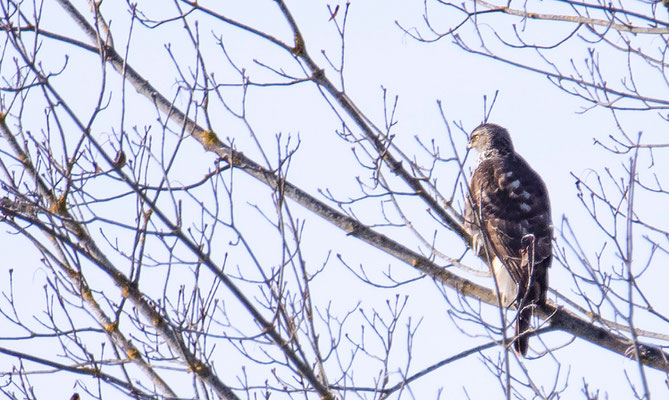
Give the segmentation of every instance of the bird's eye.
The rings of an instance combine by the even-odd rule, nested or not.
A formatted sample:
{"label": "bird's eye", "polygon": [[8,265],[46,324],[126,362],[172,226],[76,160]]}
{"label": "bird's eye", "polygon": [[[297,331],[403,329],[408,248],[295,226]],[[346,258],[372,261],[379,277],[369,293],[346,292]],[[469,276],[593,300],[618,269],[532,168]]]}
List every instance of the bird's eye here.
{"label": "bird's eye", "polygon": [[474,135],[471,140],[473,141],[473,142],[478,140],[479,139],[479,135],[477,134],[478,135]]}

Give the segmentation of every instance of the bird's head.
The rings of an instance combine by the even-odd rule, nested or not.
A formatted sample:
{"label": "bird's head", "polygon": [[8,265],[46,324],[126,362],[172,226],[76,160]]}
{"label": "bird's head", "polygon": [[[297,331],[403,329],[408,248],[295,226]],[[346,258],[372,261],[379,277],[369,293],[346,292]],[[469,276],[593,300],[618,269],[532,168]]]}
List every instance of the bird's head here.
{"label": "bird's head", "polygon": [[482,155],[491,155],[493,154],[502,155],[514,152],[512,141],[507,130],[499,125],[489,123],[485,123],[474,129],[469,138],[468,148],[477,150]]}

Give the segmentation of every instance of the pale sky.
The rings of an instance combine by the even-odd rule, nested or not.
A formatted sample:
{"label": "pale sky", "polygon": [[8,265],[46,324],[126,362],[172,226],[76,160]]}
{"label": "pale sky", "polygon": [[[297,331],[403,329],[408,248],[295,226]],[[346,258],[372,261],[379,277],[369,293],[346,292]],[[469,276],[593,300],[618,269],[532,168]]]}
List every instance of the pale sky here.
{"label": "pale sky", "polygon": [[[427,166],[430,157],[415,143],[435,141],[445,158],[451,154],[449,139],[437,105],[440,100],[462,156],[467,139],[454,124],[461,123],[468,132],[482,122],[484,95],[490,99],[499,92],[490,120],[509,129],[517,150],[547,182],[559,247],[562,216],[567,216],[589,256],[594,259],[604,240],[578,200],[573,174],[590,183],[608,167],[618,177],[629,162],[629,155],[616,156],[593,144],[593,138],[619,137],[611,112],[598,108],[580,113],[591,104],[561,91],[545,77],[463,51],[449,37],[433,43],[419,43],[397,27],[414,28],[425,34],[423,2],[395,0],[352,0],[346,29],[345,74],[346,93],[376,126],[384,126],[382,88],[386,88],[389,102],[399,95],[394,143]],[[306,219],[302,244],[308,265],[315,270],[331,255],[326,268],[311,286],[317,304],[324,309],[331,301],[332,313],[340,317],[357,308],[369,315],[374,309],[385,316],[397,296],[409,298],[397,329],[397,351],[393,354],[390,383],[400,379],[397,369],[405,367],[406,354],[400,350],[406,341],[407,323],[420,324],[415,337],[410,374],[463,350],[488,341],[487,337],[470,337],[459,331],[447,313],[450,306],[432,280],[426,279],[392,289],[373,288],[359,281],[344,265],[363,269],[381,282],[389,269],[397,280],[416,277],[414,269],[347,235],[293,203],[294,218]],[[342,126],[312,82],[288,86],[250,87],[246,99],[247,117],[274,167],[276,163],[276,135],[301,141],[287,178],[313,195],[328,189],[341,200],[361,196],[355,177],[369,183],[369,172],[359,167],[348,143],[334,133]],[[638,365],[597,346],[578,340],[555,352],[558,361],[564,363],[559,371],[551,355],[524,362],[536,384],[549,392],[559,372],[558,386],[567,385],[563,398],[581,398],[584,378],[592,391],[599,389],[611,399],[632,398],[625,374],[639,388]],[[301,77],[301,71],[292,59],[253,36],[195,13],[191,21],[199,20],[203,52],[208,55],[208,71],[221,83],[239,83],[240,79],[222,54],[213,35],[221,36],[233,61],[254,81],[282,81],[253,60]],[[187,74],[194,66],[192,45],[177,22],[150,30],[135,24],[127,61],[168,97],[175,97],[178,86],[176,69],[165,48],[168,44]],[[432,399],[440,393],[442,399],[501,398],[501,389],[477,355],[441,368],[416,381],[401,398]],[[55,83],[84,117],[89,116],[101,79],[99,58],[45,38],[42,58],[46,69],[63,66],[65,53],[70,56],[67,69]],[[272,213],[266,188],[237,171],[234,197],[240,203],[237,219],[243,233],[253,242],[261,261],[273,266],[281,254],[280,240],[253,206]],[[320,50],[338,62],[341,47],[324,2],[290,1],[291,7],[314,60],[327,67]],[[0,272],[12,267],[24,293],[23,303],[41,311],[44,300],[38,295],[47,277],[30,245],[16,236],[4,235],[1,245],[8,257]],[[290,34],[271,0],[199,3],[288,41]],[[430,240],[436,234],[436,249],[449,256],[459,257],[464,244],[428,217],[423,203],[405,198],[402,203],[417,229]],[[221,107],[217,100],[212,105],[212,125],[221,140],[233,139],[237,149],[261,163],[262,157],[244,125]],[[198,180],[214,166],[215,157],[188,139],[172,180],[184,184]],[[667,123],[652,111],[632,111],[619,114],[624,128],[634,134],[642,131],[644,143],[666,142]],[[112,94],[109,108],[92,127],[102,139],[120,131],[120,79],[110,66],[106,69]],[[158,131],[155,109],[128,85],[124,130],[152,125],[154,134]],[[667,253],[658,254],[642,284],[660,312],[668,313],[665,292]],[[648,216],[661,230],[669,227],[665,197],[638,192],[638,214]],[[117,8],[110,1],[103,3],[118,49],[126,44],[129,15],[124,6]],[[84,38],[50,0],[45,5],[42,28]],[[609,82],[620,82],[626,72],[624,55],[605,49],[599,57]],[[567,271],[556,262],[550,272],[550,287],[579,303],[572,280]],[[571,59],[581,67],[587,54],[582,41],[545,53],[565,67]],[[214,360],[221,378],[235,384],[242,364],[253,373],[255,367],[246,359]],[[528,26],[528,34],[538,35],[548,44],[574,29],[570,24]],[[355,205],[356,215],[367,224],[382,224],[381,203],[374,199]],[[638,165],[640,175],[664,172],[659,178],[666,184],[667,159],[660,148],[652,166],[646,152]],[[662,86],[638,64],[632,64],[638,84],[659,97],[667,98],[667,85]],[[379,364],[362,358],[354,368],[357,386],[370,386]],[[416,250],[427,251],[409,230],[379,226],[378,230]],[[230,253],[230,271],[244,268],[247,258],[235,255],[228,236],[223,232],[214,254]],[[140,0],[139,7],[152,19],[175,16],[175,6]],[[666,375],[646,368],[650,388],[657,399],[667,395]],[[572,337],[558,331],[531,340],[536,349],[568,343]],[[35,390],[44,399],[55,387],[67,394],[77,377],[69,376]],[[448,29],[458,18],[429,2],[437,28]],[[640,236],[655,233],[638,230],[635,246],[639,269],[645,265],[650,245]],[[447,196],[452,191],[452,168],[440,167],[437,185]],[[639,328],[666,333],[666,325],[641,315]],[[230,108],[240,111],[240,88],[223,89]],[[497,22],[484,33],[492,40],[491,30],[512,41],[511,27]],[[348,334],[359,339],[362,316],[357,310],[349,321]],[[517,59],[530,60],[536,57],[531,50],[508,51],[499,46],[493,48]],[[41,108],[27,127],[38,133],[45,126]],[[560,2],[540,2],[543,12],[568,11]],[[663,44],[653,37],[638,35],[638,44],[656,47]],[[460,32],[471,46],[479,43],[470,26]],[[483,262],[468,255],[466,265],[482,270]],[[473,277],[464,272],[460,275],[490,286],[490,278]],[[231,314],[244,318],[232,299],[228,299]],[[484,313],[496,324],[495,310],[484,306]],[[618,265],[614,255],[606,254],[603,264]],[[462,327],[472,334],[484,333],[466,322]],[[146,289],[160,295],[163,284]],[[450,301],[458,301],[454,291],[446,288]],[[183,92],[176,97],[179,105],[188,99]],[[497,357],[499,349],[485,351],[486,356]],[[253,333],[253,323],[238,329]],[[339,83],[330,68],[325,73]],[[460,192],[455,207],[463,207]],[[393,180],[398,190],[407,188]],[[377,345],[370,337],[370,349]]]}

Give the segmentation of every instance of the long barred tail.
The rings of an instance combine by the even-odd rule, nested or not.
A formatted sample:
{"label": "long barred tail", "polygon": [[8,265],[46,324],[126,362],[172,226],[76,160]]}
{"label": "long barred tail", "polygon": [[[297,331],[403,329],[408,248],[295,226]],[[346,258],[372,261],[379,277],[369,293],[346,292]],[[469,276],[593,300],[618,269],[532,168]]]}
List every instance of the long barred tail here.
{"label": "long barred tail", "polygon": [[523,287],[519,288],[519,304],[516,325],[516,340],[514,344],[515,351],[526,357],[529,345],[529,337],[525,334],[530,328],[531,319],[535,302],[541,301],[542,297],[540,283],[535,281],[536,275],[535,266],[535,236],[532,234],[526,234],[521,240],[522,249],[521,252],[522,263],[525,267],[526,275]]}
{"label": "long barred tail", "polygon": [[516,323],[516,339],[514,343],[514,348],[516,352],[523,356],[526,356],[529,345],[529,338],[526,334],[530,327],[531,318],[533,313],[533,301],[523,301],[520,305]]}

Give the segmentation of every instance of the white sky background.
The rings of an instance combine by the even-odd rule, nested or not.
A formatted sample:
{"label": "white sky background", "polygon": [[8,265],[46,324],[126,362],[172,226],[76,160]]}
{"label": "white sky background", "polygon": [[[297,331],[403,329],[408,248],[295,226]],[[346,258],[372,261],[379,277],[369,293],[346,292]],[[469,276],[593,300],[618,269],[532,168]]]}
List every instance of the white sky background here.
{"label": "white sky background", "polygon": [[[517,151],[543,176],[550,193],[556,230],[565,214],[591,257],[598,251],[603,240],[581,206],[571,172],[585,179],[607,167],[619,172],[630,156],[614,156],[593,144],[593,139],[617,134],[610,112],[598,109],[577,113],[590,105],[559,90],[544,77],[462,51],[448,38],[432,44],[418,43],[395,24],[424,31],[422,1],[352,0],[346,34],[346,93],[377,126],[383,126],[382,86],[388,90],[388,99],[399,96],[395,142],[407,153],[427,161],[427,156],[416,144],[415,135],[427,144],[433,139],[447,156],[450,143],[436,103],[440,100],[463,155],[467,138],[454,126],[454,120],[471,132],[483,119],[483,97],[500,91],[490,120],[510,130]],[[316,270],[332,251],[326,270],[311,287],[316,301],[323,308],[331,301],[333,313],[340,316],[357,307],[368,313],[375,308],[383,314],[396,295],[410,297],[395,340],[403,341],[409,316],[413,325],[419,322],[410,374],[489,339],[467,337],[456,329],[446,313],[449,306],[432,280],[425,279],[394,289],[371,288],[355,278],[334,255],[340,254],[352,268],[363,268],[381,282],[388,268],[398,280],[417,276],[413,269],[351,237],[293,205],[295,215],[306,220],[302,243],[308,265]],[[249,119],[272,163],[276,164],[276,134],[301,140],[287,179],[313,194],[329,188],[340,200],[360,196],[354,177],[366,179],[351,152],[351,146],[333,133],[342,127],[312,82],[293,86],[249,89],[246,105]],[[251,62],[257,60],[298,75],[300,71],[292,59],[249,34],[196,14],[210,71],[222,83],[239,83],[239,78],[216,46],[211,31],[222,36],[232,60],[244,69],[253,81],[281,81],[278,77]],[[638,365],[608,351],[578,340],[555,354],[564,363],[558,384],[568,386],[563,398],[580,398],[584,378],[593,390],[607,391],[610,400],[631,398],[625,371],[635,385],[639,385]],[[194,63],[192,46],[176,22],[150,31],[135,25],[128,61],[155,86],[172,97],[177,89],[175,67],[164,46],[169,44],[185,70]],[[471,356],[418,379],[402,397],[422,399],[445,398],[501,398],[501,390],[477,356]],[[276,234],[248,203],[272,213],[266,188],[237,172],[234,191],[241,205],[236,221],[253,242],[263,262],[274,265],[281,253]],[[46,69],[62,65],[64,54],[70,54],[69,66],[56,83],[81,111],[91,107],[88,88],[100,86],[100,59],[54,42],[44,42],[43,57]],[[46,278],[31,247],[17,236],[3,234],[0,246],[8,257],[1,269],[13,268],[23,306],[41,310],[44,302],[39,294]],[[321,50],[337,61],[341,46],[324,1],[289,1],[313,58],[325,66]],[[112,94],[111,107],[93,127],[101,139],[113,131],[156,124],[156,113],[130,86],[127,91],[127,113],[124,128],[119,124],[120,80],[110,66],[107,71]],[[262,0],[205,4],[230,17],[289,41],[289,32],[273,2]],[[212,113],[214,129],[222,140],[233,139],[238,149],[260,162],[261,156],[242,123],[218,106],[221,113]],[[429,239],[437,228],[437,249],[456,258],[465,249],[462,243],[425,216],[423,203],[413,202],[408,211],[413,223]],[[204,153],[198,143],[186,140],[187,157],[179,159],[181,183],[196,181],[214,166],[215,156]],[[623,113],[623,124],[631,132],[644,132],[644,142],[666,142],[666,124],[652,112]],[[127,39],[128,12],[107,0],[102,8],[110,20],[117,48],[122,48]],[[653,299],[664,299],[667,254],[659,255],[643,287]],[[551,356],[525,362],[537,384],[550,387],[557,372]],[[51,1],[46,1],[42,27],[81,36]],[[666,199],[640,195],[641,212],[653,213],[658,226],[667,227]],[[234,383],[241,364],[254,371],[249,360],[228,360],[226,354],[213,361],[224,382]],[[172,2],[142,1],[139,6],[151,18],[158,19],[176,15]],[[550,273],[550,286],[571,298],[572,282],[567,272],[555,263]],[[611,82],[624,76],[624,56],[604,53],[600,57]],[[51,393],[70,393],[76,377],[61,378],[35,390],[44,399]],[[378,201],[370,201],[356,207],[356,215],[367,224],[381,223]],[[379,228],[383,232],[414,249],[427,250],[405,229]],[[370,386],[379,365],[371,361],[359,363],[357,385]],[[668,394],[663,374],[647,368],[650,387],[658,399]],[[583,61],[586,49],[568,46],[553,53],[553,59]],[[544,23],[535,29],[549,44],[573,27],[545,31]],[[456,19],[436,7],[433,17],[445,31]],[[637,73],[638,84],[646,83],[666,99],[666,89],[651,78]],[[568,342],[569,336],[555,332],[541,336],[550,346]],[[234,235],[222,232],[215,254],[224,255]],[[239,110],[240,88],[225,90],[230,106]],[[667,332],[666,324],[640,320],[643,329]],[[649,246],[640,239],[636,249],[642,267]],[[359,333],[359,313],[355,313],[347,331],[354,336]],[[227,262],[232,270],[243,269],[248,260],[232,258]],[[404,367],[403,342],[394,355],[397,367]],[[443,177],[443,192],[449,195],[452,176]],[[483,262],[470,257],[465,260],[469,266],[483,268]],[[43,125],[43,114],[36,114],[34,130]],[[557,2],[541,2],[540,6],[563,9]],[[256,328],[250,323],[240,329],[250,333]],[[639,165],[640,170],[649,168],[647,157]],[[541,348],[540,339],[532,338],[531,345]],[[655,305],[666,314],[666,301]],[[396,383],[400,376],[394,373],[389,380]],[[229,299],[231,313],[235,312],[234,300]],[[489,279],[466,277],[491,284]],[[159,283],[154,290],[159,294],[164,289]],[[654,162],[667,164],[661,155]],[[494,357],[498,348],[485,353]],[[447,288],[451,300],[457,297]],[[176,103],[188,100],[182,95]],[[325,72],[334,79],[332,69]]]}

